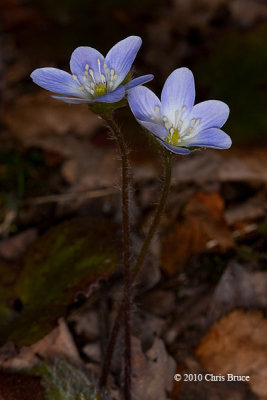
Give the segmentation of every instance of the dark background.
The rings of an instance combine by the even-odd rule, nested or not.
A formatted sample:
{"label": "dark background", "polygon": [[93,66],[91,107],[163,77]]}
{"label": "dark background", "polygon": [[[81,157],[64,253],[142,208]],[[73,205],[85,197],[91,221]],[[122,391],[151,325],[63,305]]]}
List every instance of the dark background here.
{"label": "dark background", "polygon": [[[64,315],[70,331],[69,340],[74,353],[98,375],[102,358],[95,355],[101,353],[117,309],[123,277],[118,259],[121,252],[120,164],[116,149],[101,121],[84,105],[70,105],[51,99],[50,93],[33,84],[29,74],[38,67],[56,67],[69,71],[70,54],[77,46],[92,46],[104,54],[118,41],[130,35],[141,35],[143,44],[134,63],[136,76],[151,73],[156,77],[147,85],[159,95],[166,78],[176,68],[186,66],[192,69],[196,83],[197,102],[215,98],[229,104],[231,112],[224,129],[233,139],[233,147],[226,151],[198,151],[185,157],[174,157],[172,187],[157,235],[149,250],[134,308],[133,337],[135,345],[133,363],[139,372],[134,379],[135,397],[142,399],[144,387],[148,389],[146,400],[155,400],[160,392],[164,398],[169,380],[173,383],[175,364],[178,372],[251,375],[251,383],[203,382],[177,383],[166,397],[179,400],[206,399],[266,400],[267,386],[266,342],[267,272],[267,131],[266,122],[267,6],[264,0],[169,0],[165,1],[89,0],[0,0],[0,320],[0,343],[32,344],[52,330],[52,335],[61,335],[54,329],[58,317]],[[126,107],[118,111],[119,123],[130,143],[131,175],[131,250],[133,261],[143,241],[161,192],[163,171],[159,155]],[[111,278],[95,286],[92,298],[82,292],[97,272],[91,264],[104,254],[112,260],[110,272],[100,270],[99,275]],[[41,350],[29,347],[32,357],[20,356],[29,368],[36,360],[34,353],[55,357],[55,349],[41,340]],[[0,367],[16,365],[16,355],[12,346],[0,350]],[[121,355],[119,350],[112,371],[115,385],[118,391],[122,388]],[[17,390],[32,400],[32,387],[27,391]],[[67,351],[61,337],[61,351],[62,355]],[[0,388],[7,381],[0,373]],[[8,384],[7,394],[12,394],[13,384]],[[155,362],[153,351],[160,355]],[[97,267],[105,264],[95,261]]]}
{"label": "dark background", "polygon": [[37,91],[29,79],[30,72],[37,67],[54,66],[68,70],[68,61],[73,50],[81,45],[94,47],[105,54],[112,45],[128,35],[140,35],[144,41],[135,63],[138,74],[153,73],[156,79],[149,86],[159,94],[166,77],[177,67],[187,66],[193,70],[196,79],[197,101],[211,98],[223,100],[230,105],[231,116],[225,129],[232,136],[234,144],[266,144],[266,117],[264,99],[264,92],[266,88],[266,44],[267,40],[266,9],[265,2],[260,0],[197,0],[155,1],[145,0],[137,2],[119,0],[94,2],[86,0],[66,1],[39,0],[35,1],[1,0],[0,9],[1,45],[1,74],[2,100],[4,105],[12,99],[10,91],[16,91],[18,96],[23,93]]}

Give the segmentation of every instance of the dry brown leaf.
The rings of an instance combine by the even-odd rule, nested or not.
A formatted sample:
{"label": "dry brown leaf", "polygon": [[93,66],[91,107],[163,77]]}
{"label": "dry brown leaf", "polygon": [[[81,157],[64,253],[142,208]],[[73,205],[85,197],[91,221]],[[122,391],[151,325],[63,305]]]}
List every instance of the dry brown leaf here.
{"label": "dry brown leaf", "polygon": [[198,356],[206,370],[216,375],[222,374],[245,375],[251,377],[249,382],[252,391],[262,399],[266,399],[267,391],[267,320],[260,311],[251,311],[247,312],[240,310],[235,310],[213,325],[207,334],[202,338],[201,342],[196,350],[196,355]]}
{"label": "dry brown leaf", "polygon": [[34,242],[37,236],[37,232],[36,229],[32,228],[27,230],[26,230],[10,238],[2,240],[0,243],[0,256],[6,259],[7,260],[14,260],[18,258],[26,249],[30,244]]}
{"label": "dry brown leaf", "polygon": [[233,236],[228,229],[224,220],[223,214],[224,208],[224,202],[221,196],[217,193],[208,193],[198,192],[190,200],[183,210],[182,217],[175,225],[170,227],[169,231],[163,239],[162,254],[162,262],[164,270],[171,275],[175,273],[185,265],[191,255],[204,251],[208,249],[214,248],[223,252],[234,246]]}
{"label": "dry brown leaf", "polygon": [[[4,369],[28,369],[33,367],[39,360],[37,354],[45,358],[49,357],[62,356],[79,363],[81,361],[79,355],[78,351],[71,335],[66,324],[62,318],[59,322],[59,326],[52,331],[47,335],[39,341],[31,346],[26,346],[21,348],[18,354],[11,358],[6,359],[0,361],[0,367]],[[0,351],[1,354],[1,348]]]}
{"label": "dry brown leaf", "polygon": [[175,362],[167,352],[163,341],[159,338],[155,338],[153,346],[145,353],[143,353],[140,340],[134,337],[132,338],[133,356],[132,363],[133,368],[132,389],[132,395],[134,399],[140,399],[153,400],[158,399],[163,400],[167,400],[166,390],[170,391],[172,389],[173,381],[173,376],[175,372],[176,365]]}
{"label": "dry brown leaf", "polygon": [[267,271],[256,271],[249,265],[242,265],[235,262],[231,262],[222,275],[213,294],[209,309],[209,317],[211,321],[214,321],[237,307],[248,308],[267,308]]}
{"label": "dry brown leaf", "polygon": [[[23,96],[19,96],[16,101],[6,107],[3,113],[3,120],[7,125],[14,136],[22,142],[25,146],[34,145],[36,139],[57,135],[61,136],[71,132],[75,133],[81,136],[90,135],[95,129],[104,124],[95,115],[90,112],[86,106],[74,107],[51,98],[48,93],[41,91],[33,94],[27,94]],[[64,148],[64,138],[61,144]]]}

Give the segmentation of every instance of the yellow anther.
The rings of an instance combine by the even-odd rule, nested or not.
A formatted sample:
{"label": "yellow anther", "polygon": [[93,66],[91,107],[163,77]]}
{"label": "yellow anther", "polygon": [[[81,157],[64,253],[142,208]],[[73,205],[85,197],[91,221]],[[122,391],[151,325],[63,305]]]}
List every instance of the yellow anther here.
{"label": "yellow anther", "polygon": [[196,120],[194,119],[192,119],[191,122],[193,124],[195,124]]}
{"label": "yellow anther", "polygon": [[94,74],[92,69],[89,69],[89,72],[92,77],[94,77]]}
{"label": "yellow anther", "polygon": [[84,74],[88,76],[88,71],[86,70],[85,69]]}
{"label": "yellow anther", "polygon": [[164,116],[163,119],[164,123],[165,122],[167,121],[167,117]]}
{"label": "yellow anther", "polygon": [[87,63],[85,66],[85,70],[88,70],[89,69],[89,65]]}
{"label": "yellow anther", "polygon": [[111,69],[110,72],[111,76],[113,76],[115,72],[114,73],[114,69]]}
{"label": "yellow anther", "polygon": [[86,82],[87,78],[86,76],[83,76],[83,81]]}
{"label": "yellow anther", "polygon": [[115,80],[119,77],[118,76],[116,73],[114,76],[114,80]]}
{"label": "yellow anther", "polygon": [[150,118],[152,121],[155,120],[155,119],[152,115]]}
{"label": "yellow anther", "polygon": [[100,67],[100,59],[98,57],[97,62]]}
{"label": "yellow anther", "polygon": [[93,89],[90,89],[90,92],[93,96],[95,92]]}
{"label": "yellow anther", "polygon": [[158,106],[155,107],[155,112],[158,113],[159,113],[160,110]]}
{"label": "yellow anther", "polygon": [[73,75],[73,79],[77,80],[77,75],[73,74],[72,77]]}
{"label": "yellow anther", "polygon": [[196,124],[194,125],[198,125],[200,123],[200,119],[197,119]]}
{"label": "yellow anther", "polygon": [[182,112],[185,112],[187,108],[188,107],[184,106],[183,105]]}
{"label": "yellow anther", "polygon": [[174,129],[173,126],[169,131],[168,135],[167,136],[164,140],[169,144],[173,145],[177,145],[180,139],[179,134],[179,133],[178,129]]}

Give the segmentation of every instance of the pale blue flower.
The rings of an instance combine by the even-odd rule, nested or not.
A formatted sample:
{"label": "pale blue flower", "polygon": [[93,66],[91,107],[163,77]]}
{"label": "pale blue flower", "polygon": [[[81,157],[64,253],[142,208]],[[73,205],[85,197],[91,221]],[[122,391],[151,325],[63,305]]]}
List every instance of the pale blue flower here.
{"label": "pale blue flower", "polygon": [[131,89],[128,94],[128,101],[131,109],[135,117],[140,124],[155,135],[159,142],[172,152],[179,154],[190,154],[190,148],[195,146],[222,149],[228,149],[232,143],[230,138],[225,132],[220,129],[226,121],[229,115],[229,108],[225,103],[215,100],[210,100],[199,103],[194,106],[195,92],[194,78],[192,72],[187,68],[179,68],[172,72],[165,82],[161,96],[161,101],[152,91],[147,88],[142,86]]}
{"label": "pale blue flower", "polygon": [[142,43],[141,38],[136,36],[130,36],[114,45],[105,57],[95,49],[90,47],[79,47],[75,49],[71,56],[70,63],[71,74],[59,69],[46,67],[37,69],[32,72],[31,77],[35,83],[43,88],[55,93],[60,94],[60,96],[51,96],[68,103],[90,103],[97,102],[112,103],[120,101],[124,96],[126,91],[134,87],[145,83],[153,79],[153,75],[145,75],[131,80],[129,73],[133,62]]}

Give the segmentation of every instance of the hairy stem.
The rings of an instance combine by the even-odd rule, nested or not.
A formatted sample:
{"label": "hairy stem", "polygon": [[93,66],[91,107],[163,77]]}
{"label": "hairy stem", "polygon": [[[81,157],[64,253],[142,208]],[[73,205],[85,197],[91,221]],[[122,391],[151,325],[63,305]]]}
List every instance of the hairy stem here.
{"label": "hairy stem", "polygon": [[[122,170],[122,189],[121,193],[122,209],[123,246],[124,281],[123,309],[119,311],[120,317],[123,312],[124,320],[124,338],[125,342],[124,359],[124,390],[125,400],[131,400],[131,279],[130,256],[130,233],[129,210],[129,170],[128,149],[124,137],[114,119],[110,115],[104,118],[108,123],[117,142],[121,158]],[[106,376],[101,376],[101,383],[103,384],[107,377],[109,367],[112,357],[114,347],[120,323],[120,318],[119,318],[116,333],[111,336],[111,345],[108,346],[107,357],[104,367]]]}
{"label": "hairy stem", "polygon": [[159,224],[161,216],[165,207],[171,181],[171,154],[164,149],[162,152],[163,154],[165,165],[165,175],[164,184],[162,192],[160,201],[157,208],[152,222],[140,252],[133,270],[132,277],[133,282],[141,269],[149,246]]}
{"label": "hairy stem", "polygon": [[[165,206],[170,186],[171,178],[171,154],[163,149],[162,150],[165,166],[165,175],[164,184],[162,192],[160,201],[158,205],[152,222],[139,254],[135,265],[133,270],[131,284],[133,283],[136,278],[142,267],[143,262],[152,239],[155,233]],[[100,380],[100,385],[105,386],[107,379],[109,369],[116,341],[120,328],[120,323],[124,307],[124,303],[122,303],[115,319],[113,327],[108,345],[106,358],[103,366],[102,373]]]}

